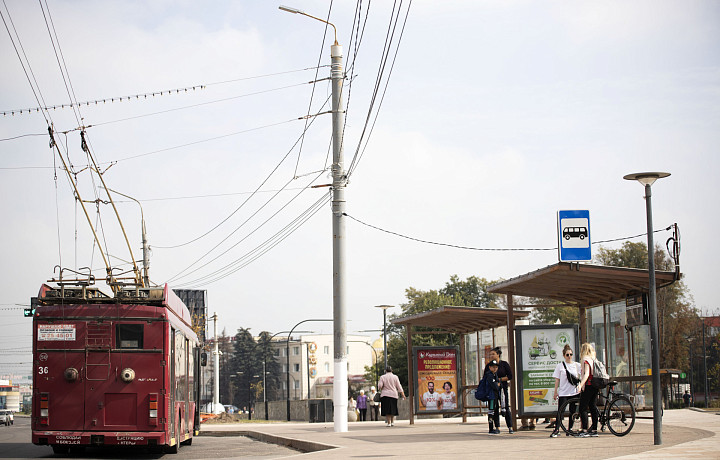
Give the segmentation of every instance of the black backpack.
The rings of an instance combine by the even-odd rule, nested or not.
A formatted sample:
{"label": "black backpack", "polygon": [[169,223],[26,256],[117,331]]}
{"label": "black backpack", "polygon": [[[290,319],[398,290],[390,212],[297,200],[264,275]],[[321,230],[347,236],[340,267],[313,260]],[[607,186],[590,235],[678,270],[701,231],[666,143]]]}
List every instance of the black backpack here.
{"label": "black backpack", "polygon": [[492,388],[490,379],[488,377],[491,373],[488,371],[478,385],[475,391],[475,397],[477,400],[484,401],[495,400],[495,393]]}

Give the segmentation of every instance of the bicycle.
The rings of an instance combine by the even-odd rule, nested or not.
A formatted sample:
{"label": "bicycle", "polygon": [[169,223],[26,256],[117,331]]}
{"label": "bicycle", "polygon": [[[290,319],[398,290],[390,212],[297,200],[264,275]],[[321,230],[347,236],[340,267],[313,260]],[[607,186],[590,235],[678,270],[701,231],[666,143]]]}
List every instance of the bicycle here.
{"label": "bicycle", "polygon": [[[628,396],[623,393],[613,391],[613,387],[619,383],[615,381],[608,382],[607,390],[605,394],[599,393],[598,396],[602,401],[603,410],[599,410],[598,422],[601,427],[601,431],[605,431],[606,425],[610,432],[617,436],[623,436],[629,433],[634,426],[636,415],[634,407]],[[561,407],[558,416],[558,421],[559,425],[565,433],[574,434],[566,427],[566,422],[573,421],[572,425],[580,426],[581,421],[579,409],[580,405],[580,396],[568,399]]]}

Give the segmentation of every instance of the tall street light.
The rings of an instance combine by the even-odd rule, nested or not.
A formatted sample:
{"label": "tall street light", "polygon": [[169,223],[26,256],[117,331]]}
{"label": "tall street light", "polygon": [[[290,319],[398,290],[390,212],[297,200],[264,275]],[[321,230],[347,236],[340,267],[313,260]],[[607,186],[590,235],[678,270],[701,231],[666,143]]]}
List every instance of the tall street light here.
{"label": "tall street light", "polygon": [[[279,9],[290,13],[302,15],[324,23],[333,27],[336,39],[331,47],[332,114],[333,161],[332,166],[332,191],[333,265],[334,377],[333,391],[334,421],[334,432],[348,432],[347,416],[348,392],[347,369],[347,342],[346,315],[347,293],[345,287],[345,248],[346,244],[345,221],[345,190],[347,178],[344,168],[343,137],[345,110],[342,94],[344,74],[342,59],[342,49],[337,40],[337,30],[333,24],[325,20],[305,13],[295,8],[280,5]],[[288,420],[289,418],[289,398],[288,400]]]}
{"label": "tall street light", "polygon": [[[293,327],[289,332],[286,344],[286,349],[287,381],[287,388],[286,409],[287,421],[290,421],[291,417],[290,416],[290,359],[289,346],[291,335],[297,326],[306,322],[325,322],[334,321],[331,319],[307,319],[297,323]],[[347,377],[345,377],[345,391],[347,394]],[[347,417],[345,417],[345,425],[347,425]],[[335,379],[334,383],[334,387],[337,382]],[[345,401],[346,406],[348,401]],[[344,430],[347,431],[347,428]],[[337,429],[334,431],[338,431]],[[335,388],[334,393],[335,395]]]}
{"label": "tall street light", "polygon": [[660,377],[660,345],[658,329],[658,322],[656,296],[656,282],[654,256],[654,245],[651,198],[651,186],[658,179],[670,176],[668,172],[644,172],[625,175],[624,180],[636,180],[644,186],[645,191],[647,226],[648,262],[649,280],[649,311],[651,331],[652,353],[651,370],[652,368],[653,404],[654,445],[662,445],[662,391]]}
{"label": "tall street light", "polygon": [[387,342],[387,335],[386,316],[387,309],[395,307],[391,305],[377,305],[376,308],[381,308],[383,311],[383,343],[384,361],[385,369],[387,369],[388,365]]}

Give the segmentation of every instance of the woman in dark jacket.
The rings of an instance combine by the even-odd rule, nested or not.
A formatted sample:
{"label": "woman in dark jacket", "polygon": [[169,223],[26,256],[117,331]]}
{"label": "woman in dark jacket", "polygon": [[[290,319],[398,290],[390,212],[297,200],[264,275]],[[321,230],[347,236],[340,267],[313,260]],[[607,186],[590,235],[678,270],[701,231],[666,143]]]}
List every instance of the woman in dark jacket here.
{"label": "woman in dark jacket", "polygon": [[[504,413],[505,421],[511,435],[513,433],[512,424],[513,419],[509,405],[508,387],[509,387],[508,383],[512,378],[512,371],[508,362],[500,359],[502,352],[500,347],[495,347],[490,352],[490,361],[496,361],[499,363],[497,373],[498,379],[499,377],[501,390],[500,407],[501,413]],[[484,369],[483,376],[489,369],[489,363]]]}

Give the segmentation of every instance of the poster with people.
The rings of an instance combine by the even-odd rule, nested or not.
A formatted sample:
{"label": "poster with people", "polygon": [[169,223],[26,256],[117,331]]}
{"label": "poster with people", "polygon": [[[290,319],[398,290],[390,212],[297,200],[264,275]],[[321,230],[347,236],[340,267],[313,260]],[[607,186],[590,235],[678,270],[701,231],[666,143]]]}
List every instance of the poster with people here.
{"label": "poster with people", "polygon": [[416,413],[433,412],[457,412],[461,406],[458,388],[458,355],[459,351],[457,347],[413,347],[413,358],[415,365],[415,376],[416,388],[414,401]]}
{"label": "poster with people", "polygon": [[548,414],[557,412],[557,404],[554,397],[555,380],[553,374],[556,367],[563,359],[562,354],[563,347],[568,344],[576,351],[578,347],[578,325],[538,325],[536,326],[517,326],[516,331],[516,363],[520,396],[518,399],[520,415],[531,414]]}

